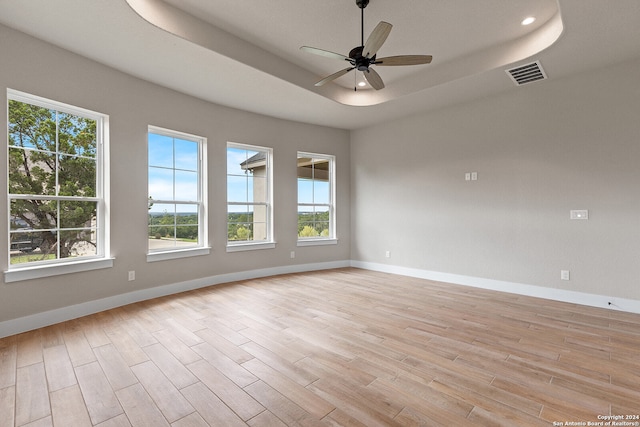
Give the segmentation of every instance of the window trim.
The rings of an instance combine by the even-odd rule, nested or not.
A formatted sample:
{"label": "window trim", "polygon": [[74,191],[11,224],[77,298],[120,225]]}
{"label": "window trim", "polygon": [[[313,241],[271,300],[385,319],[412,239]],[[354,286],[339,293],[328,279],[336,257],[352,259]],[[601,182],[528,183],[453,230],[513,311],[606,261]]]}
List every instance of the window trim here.
{"label": "window trim", "polygon": [[230,203],[228,191],[228,182],[229,172],[227,168],[226,173],[225,192],[226,194],[226,234],[226,252],[235,252],[266,249],[272,249],[276,247],[276,242],[274,236],[273,178],[273,148],[267,147],[228,141],[225,150],[225,157],[228,161],[228,149],[231,148],[254,151],[266,152],[266,165],[267,192],[266,203],[246,203],[235,202],[236,204],[260,206],[266,206],[267,216],[266,226],[267,232],[267,239],[260,241],[228,241],[228,223],[229,205],[235,203]]}
{"label": "window trim", "polygon": [[[328,206],[329,210],[329,236],[307,237],[303,237],[297,236],[297,246],[309,246],[332,245],[338,242],[336,226],[336,155],[314,153],[302,151],[298,151],[296,159],[296,168],[298,159],[306,157],[313,158],[325,159],[329,161],[329,168],[328,173],[330,181],[329,187],[330,191],[329,203],[301,203],[297,200],[296,206],[297,210],[296,218],[298,215],[300,206]],[[296,197],[298,197],[298,178],[296,172]],[[298,226],[298,222],[296,222],[296,230]]]}
{"label": "window trim", "polygon": [[[96,213],[97,242],[96,255],[79,258],[68,258],[34,264],[25,263],[13,266],[10,261],[10,249],[7,253],[8,268],[4,273],[5,283],[98,269],[112,268],[114,259],[111,255],[110,238],[110,187],[109,116],[105,114],[31,94],[7,88],[6,104],[7,108],[7,151],[9,148],[8,101],[15,101],[53,110],[59,112],[88,118],[96,121],[96,198],[87,198],[97,202]],[[11,195],[7,184],[6,196],[7,200],[7,237],[10,233],[10,199],[27,195]],[[8,157],[7,159],[7,183],[9,182]],[[42,197],[51,197],[44,195],[35,195]]]}
{"label": "window trim", "polygon": [[197,135],[165,128],[153,125],[148,125],[147,134],[147,200],[149,200],[149,183],[148,179],[149,167],[148,148],[149,150],[149,134],[153,134],[190,141],[198,143],[198,175],[197,202],[181,203],[184,201],[177,201],[153,200],[157,203],[196,204],[198,215],[198,244],[196,245],[185,247],[163,248],[152,251],[147,243],[147,262],[154,262],[172,259],[184,258],[194,256],[209,255],[210,249],[208,238],[207,197],[208,193],[207,186],[208,181],[207,174],[207,138],[202,136]]}

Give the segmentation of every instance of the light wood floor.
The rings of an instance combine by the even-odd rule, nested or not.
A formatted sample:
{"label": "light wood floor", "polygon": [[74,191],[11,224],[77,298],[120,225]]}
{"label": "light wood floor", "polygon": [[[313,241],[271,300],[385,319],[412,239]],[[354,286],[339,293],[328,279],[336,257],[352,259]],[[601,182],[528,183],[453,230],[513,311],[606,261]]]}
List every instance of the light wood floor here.
{"label": "light wood floor", "polygon": [[355,269],[336,270],[280,276],[223,285],[135,304],[0,340],[0,426],[104,426],[309,426],[463,426],[468,425],[551,426],[553,421],[598,421],[598,415],[640,415],[640,316]]}

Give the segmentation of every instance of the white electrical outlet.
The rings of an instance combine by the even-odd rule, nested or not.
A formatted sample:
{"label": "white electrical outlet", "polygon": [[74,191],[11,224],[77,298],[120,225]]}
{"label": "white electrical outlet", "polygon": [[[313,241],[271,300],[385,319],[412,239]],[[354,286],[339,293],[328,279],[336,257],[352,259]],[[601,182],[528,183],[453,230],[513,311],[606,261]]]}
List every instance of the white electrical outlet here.
{"label": "white electrical outlet", "polygon": [[575,220],[587,220],[589,219],[589,215],[588,210],[571,210],[570,213],[570,219]]}
{"label": "white electrical outlet", "polygon": [[291,251],[290,254],[290,258],[293,259],[294,259],[296,254],[295,255],[295,251]]}
{"label": "white electrical outlet", "polygon": [[568,270],[561,270],[561,272],[560,276],[561,280],[569,281],[570,279],[570,271]]}
{"label": "white electrical outlet", "polygon": [[390,251],[386,251],[385,253],[385,257],[388,258],[392,257],[391,256],[391,255]]}
{"label": "white electrical outlet", "polygon": [[471,179],[471,173],[467,172],[466,174],[465,172],[465,179],[466,181],[470,181]]}
{"label": "white electrical outlet", "polygon": [[128,281],[134,281],[135,279],[135,271],[129,271],[128,274]]}
{"label": "white electrical outlet", "polygon": [[471,172],[471,179],[472,181],[476,181],[478,178],[478,173],[476,172]]}

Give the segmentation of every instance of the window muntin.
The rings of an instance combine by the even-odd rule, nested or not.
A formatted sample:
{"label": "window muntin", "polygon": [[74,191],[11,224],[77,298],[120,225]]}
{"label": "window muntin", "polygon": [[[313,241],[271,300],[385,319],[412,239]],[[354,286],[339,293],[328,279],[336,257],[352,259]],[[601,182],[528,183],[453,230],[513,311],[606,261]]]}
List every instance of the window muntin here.
{"label": "window muntin", "polygon": [[227,143],[227,242],[229,246],[237,245],[273,242],[272,232],[271,165],[272,149],[243,144]]}
{"label": "window muntin", "polygon": [[298,206],[298,240],[335,239],[335,221],[334,182],[335,156],[306,153],[298,153],[297,162]]}
{"label": "window muntin", "polygon": [[206,244],[205,221],[204,214],[205,204],[203,155],[206,139],[180,132],[150,126],[148,136],[148,253],[170,251],[202,247]]}
{"label": "window muntin", "polygon": [[106,137],[108,116],[16,91],[8,90],[8,191],[9,213],[9,270],[42,265],[63,264],[82,259],[104,258],[108,250],[107,228],[105,211],[106,193],[104,176],[106,168]]}

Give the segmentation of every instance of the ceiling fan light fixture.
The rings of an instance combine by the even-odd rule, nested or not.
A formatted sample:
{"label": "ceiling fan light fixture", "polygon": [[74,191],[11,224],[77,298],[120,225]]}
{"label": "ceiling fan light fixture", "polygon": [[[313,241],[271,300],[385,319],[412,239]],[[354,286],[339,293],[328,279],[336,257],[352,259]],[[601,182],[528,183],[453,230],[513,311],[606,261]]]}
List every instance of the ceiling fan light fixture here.
{"label": "ceiling fan light fixture", "polygon": [[363,87],[366,86],[366,82],[364,81],[360,81],[358,84],[359,87]]}
{"label": "ceiling fan light fixture", "polygon": [[526,26],[532,24],[534,21],[535,23],[536,18],[532,16],[528,16],[530,17],[527,17],[521,21],[521,25]]}

